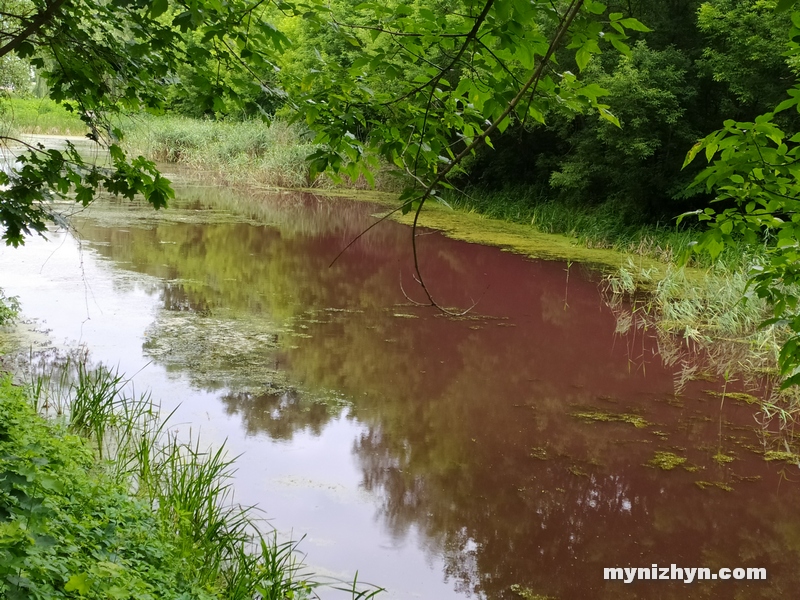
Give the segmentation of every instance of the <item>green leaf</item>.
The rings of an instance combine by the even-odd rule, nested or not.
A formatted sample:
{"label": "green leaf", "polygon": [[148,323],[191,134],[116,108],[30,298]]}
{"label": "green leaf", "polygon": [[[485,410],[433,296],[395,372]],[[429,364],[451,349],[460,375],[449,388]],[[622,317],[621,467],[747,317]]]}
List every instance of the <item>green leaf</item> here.
{"label": "green leaf", "polygon": [[633,31],[648,32],[653,31],[635,18],[625,18],[618,21],[622,26]]}
{"label": "green leaf", "polygon": [[591,58],[591,53],[586,45],[585,45],[577,50],[575,57],[578,68],[582,71],[586,68]]}
{"label": "green leaf", "polygon": [[91,588],[89,577],[87,573],[78,574],[72,575],[66,584],[64,589],[69,592],[75,591],[82,596],[88,595]]}
{"label": "green leaf", "polygon": [[153,0],[150,11],[151,17],[155,18],[163,14],[167,11],[168,7],[168,0]]}

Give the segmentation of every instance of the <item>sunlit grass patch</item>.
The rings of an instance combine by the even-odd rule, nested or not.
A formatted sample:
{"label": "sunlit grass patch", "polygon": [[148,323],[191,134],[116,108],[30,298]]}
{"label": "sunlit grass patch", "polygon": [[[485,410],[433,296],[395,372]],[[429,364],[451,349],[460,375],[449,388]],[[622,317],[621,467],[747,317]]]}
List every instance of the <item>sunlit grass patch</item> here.
{"label": "sunlit grass patch", "polygon": [[32,98],[8,98],[0,100],[0,130],[5,131],[9,134],[28,134],[82,136],[87,133],[88,129],[75,112],[70,112],[63,106],[47,98],[38,99]]}

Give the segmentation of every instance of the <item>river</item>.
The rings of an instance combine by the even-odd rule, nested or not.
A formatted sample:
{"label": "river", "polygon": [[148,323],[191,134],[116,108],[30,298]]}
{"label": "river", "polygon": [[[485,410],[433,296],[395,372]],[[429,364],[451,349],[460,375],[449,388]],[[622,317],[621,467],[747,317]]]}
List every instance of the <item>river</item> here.
{"label": "river", "polygon": [[[664,366],[653,332],[620,326],[620,313],[606,305],[597,273],[578,264],[530,259],[500,249],[457,241],[428,230],[418,237],[422,269],[438,302],[451,307],[477,306],[467,316],[455,319],[408,301],[422,299],[411,272],[410,228],[389,220],[372,230],[330,266],[340,249],[374,220],[378,207],[366,202],[286,192],[239,193],[218,187],[182,185],[174,208],[157,212],[141,204],[104,200],[73,218],[75,232],[54,231],[19,248],[0,248],[0,287],[19,298],[25,314],[61,348],[85,345],[91,358],[134,375],[137,390],[149,389],[167,413],[177,407],[171,427],[237,454],[236,500],[258,505],[283,536],[299,539],[309,567],[318,573],[380,584],[391,599],[788,598],[800,587],[800,494],[797,466],[764,460],[765,434],[746,401],[719,397],[725,383],[699,376],[680,378],[674,366]],[[605,567],[765,567],[768,581],[604,581]]]}

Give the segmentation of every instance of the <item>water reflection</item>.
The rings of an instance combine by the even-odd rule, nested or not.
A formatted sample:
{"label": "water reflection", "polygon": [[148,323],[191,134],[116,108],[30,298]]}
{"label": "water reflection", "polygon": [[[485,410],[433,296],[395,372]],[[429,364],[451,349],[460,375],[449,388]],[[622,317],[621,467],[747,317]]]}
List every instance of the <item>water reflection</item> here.
{"label": "water reflection", "polygon": [[[351,448],[363,475],[361,485],[375,499],[378,519],[398,541],[422,531],[425,552],[444,561],[443,575],[460,595],[490,598],[547,597],[564,598],[784,598],[799,585],[800,518],[792,508],[797,502],[796,469],[767,464],[759,453],[764,437],[753,429],[752,408],[729,401],[720,405],[717,385],[694,380],[676,396],[672,371],[660,364],[655,341],[638,331],[621,335],[591,276],[563,263],[530,261],[495,249],[455,242],[434,234],[420,237],[421,260],[434,292],[444,304],[467,305],[480,296],[479,313],[464,319],[449,319],[409,304],[399,286],[411,281],[407,229],[391,222],[374,230],[330,268],[329,263],[343,245],[371,221],[372,206],[354,202],[323,202],[311,196],[285,195],[263,202],[210,197],[217,192],[205,190],[185,193],[185,203],[170,215],[127,213],[110,203],[79,224],[82,238],[116,266],[161,278],[162,311],[148,331],[145,351],[158,362],[188,373],[198,387],[221,388],[224,411],[241,419],[246,432],[289,442],[302,432],[320,435],[333,420],[345,416],[362,427]],[[654,582],[631,585],[602,581],[603,567],[652,565],[768,568],[768,582]],[[669,472],[647,464],[661,450],[687,460]],[[245,213],[246,219],[232,219],[220,205]]]}

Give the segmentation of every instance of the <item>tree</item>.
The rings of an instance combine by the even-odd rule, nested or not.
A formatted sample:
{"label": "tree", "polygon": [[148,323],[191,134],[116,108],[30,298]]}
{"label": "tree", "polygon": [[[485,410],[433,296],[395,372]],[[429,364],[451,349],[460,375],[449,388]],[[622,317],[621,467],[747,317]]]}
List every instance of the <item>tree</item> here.
{"label": "tree", "polygon": [[[546,0],[462,0],[444,5],[419,2],[364,3],[353,6],[346,2],[332,4],[327,17],[313,22],[314,28],[330,22],[341,38],[358,51],[357,59],[339,61],[317,54],[317,65],[289,86],[300,114],[317,134],[316,142],[325,146],[311,157],[312,172],[332,171],[354,179],[362,175],[369,180],[379,157],[400,170],[414,182],[402,193],[400,211],[415,211],[412,244],[415,248],[416,223],[423,205],[429,198],[441,199],[441,190],[452,186],[448,178],[457,173],[463,160],[514,123],[542,122],[554,114],[593,111],[618,127],[619,121],[600,100],[607,93],[600,85],[583,83],[571,69],[584,71],[605,44],[628,56],[627,32],[649,30],[637,20],[618,12],[607,13],[607,6],[595,0],[552,1]],[[430,304],[436,304],[419,269],[415,254],[416,276]]]}
{"label": "tree", "polygon": [[224,68],[234,76],[247,74],[252,85],[259,85],[258,72],[270,68],[272,53],[286,42],[285,37],[265,20],[259,9],[262,0],[234,0],[222,3],[211,0],[178,0],[171,5],[165,0],[4,0],[0,14],[0,60],[13,56],[30,61],[48,83],[51,97],[79,114],[91,131],[88,137],[110,149],[110,166],[88,164],[71,143],[62,151],[29,144],[8,134],[0,136],[1,143],[22,145],[27,150],[8,171],[0,171],[0,222],[6,243],[17,246],[32,232],[43,233],[48,221],[59,219],[47,202],[56,195],[72,194],[76,201],[87,206],[101,188],[129,199],[140,193],[155,208],[164,207],[173,194],[169,181],[160,174],[153,163],[141,157],[130,160],[117,143],[123,134],[112,124],[114,115],[146,109],[160,112],[164,108],[167,83],[175,82],[181,65],[193,65],[193,83],[215,109],[241,102],[241,91],[219,75]]}
{"label": "tree", "polygon": [[[800,384],[800,132],[786,132],[774,122],[786,110],[800,111],[800,84],[796,84],[787,91],[789,97],[772,110],[750,121],[727,120],[722,128],[706,136],[693,147],[687,156],[685,164],[690,163],[703,152],[709,164],[696,178],[693,185],[715,193],[715,206],[691,213],[709,225],[695,249],[716,258],[728,246],[733,246],[742,241],[751,244],[760,243],[764,250],[762,258],[752,266],[749,276],[749,286],[758,296],[767,300],[773,311],[773,317],[764,323],[786,325],[791,333],[780,352],[779,363],[784,388]],[[790,65],[796,70],[800,62],[800,11],[794,10],[791,14],[791,27],[786,54]],[[776,8],[785,11],[795,4],[795,0],[782,0]]]}

